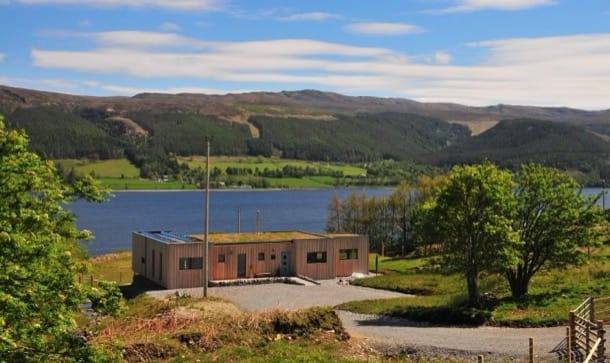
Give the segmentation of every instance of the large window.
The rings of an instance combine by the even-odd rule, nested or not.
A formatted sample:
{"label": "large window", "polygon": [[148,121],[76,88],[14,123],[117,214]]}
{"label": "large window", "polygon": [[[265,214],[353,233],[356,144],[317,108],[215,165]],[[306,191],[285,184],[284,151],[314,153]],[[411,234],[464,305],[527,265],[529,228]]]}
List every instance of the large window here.
{"label": "large window", "polygon": [[326,263],[327,261],[327,252],[325,251],[320,251],[316,252],[308,252],[307,255],[307,263]]}
{"label": "large window", "polygon": [[339,260],[353,260],[358,259],[358,249],[340,249],[339,252]]}
{"label": "large window", "polygon": [[201,257],[187,257],[183,258],[180,258],[179,263],[179,269],[181,270],[198,269],[202,269],[203,267],[203,258]]}

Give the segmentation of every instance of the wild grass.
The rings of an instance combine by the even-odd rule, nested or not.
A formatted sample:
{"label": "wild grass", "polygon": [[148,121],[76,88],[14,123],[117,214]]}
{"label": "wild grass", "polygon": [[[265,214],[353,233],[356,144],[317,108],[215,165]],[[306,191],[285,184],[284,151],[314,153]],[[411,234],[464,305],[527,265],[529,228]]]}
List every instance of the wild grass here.
{"label": "wild grass", "polygon": [[121,251],[110,254],[93,257],[89,260],[91,267],[90,272],[94,277],[95,280],[101,280],[117,282],[119,285],[122,284],[131,283],[133,275],[133,272],[131,268],[131,251]]}

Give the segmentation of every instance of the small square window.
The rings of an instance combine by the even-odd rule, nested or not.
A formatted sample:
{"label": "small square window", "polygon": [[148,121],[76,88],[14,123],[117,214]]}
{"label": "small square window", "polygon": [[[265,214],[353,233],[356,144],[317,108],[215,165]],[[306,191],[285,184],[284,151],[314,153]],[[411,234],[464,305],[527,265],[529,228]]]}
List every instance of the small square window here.
{"label": "small square window", "polygon": [[270,257],[271,260],[275,260],[276,259],[276,255],[275,254],[271,254]]}
{"label": "small square window", "polygon": [[263,252],[259,252],[258,255],[258,259],[259,261],[263,261],[265,258],[265,253]]}
{"label": "small square window", "polygon": [[218,254],[218,262],[220,263],[224,263],[225,261],[225,254]]}

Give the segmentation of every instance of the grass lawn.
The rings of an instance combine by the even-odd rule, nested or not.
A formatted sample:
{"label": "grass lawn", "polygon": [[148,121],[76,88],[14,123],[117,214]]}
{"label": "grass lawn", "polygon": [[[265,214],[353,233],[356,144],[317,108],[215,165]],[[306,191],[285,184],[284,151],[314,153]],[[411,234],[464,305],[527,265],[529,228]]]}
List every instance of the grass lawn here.
{"label": "grass lawn", "polygon": [[[464,307],[467,299],[465,279],[459,274],[444,274],[435,268],[434,260],[423,258],[379,258],[379,270],[384,275],[353,281],[358,285],[416,294],[416,298],[402,298],[357,302],[342,304],[339,308],[361,313],[382,314],[443,323],[470,323],[477,324],[484,323],[511,326],[536,326],[561,324],[567,322],[569,310],[576,308],[587,296],[610,296],[610,246],[591,249],[591,256],[583,266],[572,266],[562,269],[541,271],[535,275],[530,283],[529,294],[526,298],[516,300],[511,297],[507,281],[501,276],[493,274],[482,277],[479,286],[482,292],[494,297],[496,302],[494,307],[486,311],[476,311]],[[370,255],[370,268],[374,271],[375,255]],[[475,317],[472,321],[468,321],[468,315]]]}

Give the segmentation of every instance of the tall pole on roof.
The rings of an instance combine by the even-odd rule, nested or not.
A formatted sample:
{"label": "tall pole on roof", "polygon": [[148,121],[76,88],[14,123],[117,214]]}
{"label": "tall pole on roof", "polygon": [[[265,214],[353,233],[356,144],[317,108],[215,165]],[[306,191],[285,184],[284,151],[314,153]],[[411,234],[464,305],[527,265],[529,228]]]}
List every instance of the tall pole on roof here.
{"label": "tall pole on roof", "polygon": [[210,152],[210,137],[206,137],[207,150],[206,151],[206,168],[205,203],[205,213],[204,220],[205,218],[204,229],[204,267],[203,296],[207,298],[207,293],[209,274],[209,240],[208,242],[209,233],[208,229],[209,225],[209,174]]}

